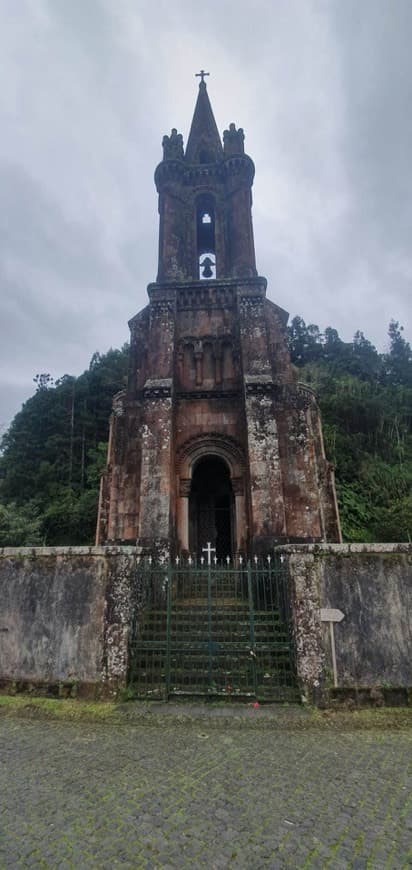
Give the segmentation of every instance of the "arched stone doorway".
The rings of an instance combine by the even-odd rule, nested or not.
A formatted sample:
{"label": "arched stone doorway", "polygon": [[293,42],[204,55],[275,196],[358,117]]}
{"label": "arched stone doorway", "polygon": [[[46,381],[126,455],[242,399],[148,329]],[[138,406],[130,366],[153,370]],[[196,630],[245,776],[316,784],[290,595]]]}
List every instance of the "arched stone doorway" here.
{"label": "arched stone doorway", "polygon": [[[246,552],[248,529],[244,477],[245,477],[243,452],[239,444],[232,438],[216,433],[208,433],[207,435],[197,436],[184,443],[179,449],[177,459],[177,510],[176,515],[177,551],[199,555],[198,528],[195,523],[196,509],[196,493],[198,505],[202,490],[206,501],[207,477],[214,480],[217,488],[215,498],[223,500],[214,508],[215,516],[219,517],[218,524],[220,530],[219,554],[228,546],[220,543],[224,539],[228,540],[228,533],[223,531],[230,509],[230,549],[228,553],[224,553],[223,558]],[[210,540],[214,547],[214,538],[208,537],[202,547]],[[202,484],[202,475],[206,476],[206,483]]]}
{"label": "arched stone doorway", "polygon": [[199,460],[194,468],[192,477],[189,500],[189,549],[199,558],[204,555],[203,550],[209,541],[214,549],[218,562],[228,557],[232,558],[234,550],[234,497],[229,468],[222,458],[212,455],[208,455]]}

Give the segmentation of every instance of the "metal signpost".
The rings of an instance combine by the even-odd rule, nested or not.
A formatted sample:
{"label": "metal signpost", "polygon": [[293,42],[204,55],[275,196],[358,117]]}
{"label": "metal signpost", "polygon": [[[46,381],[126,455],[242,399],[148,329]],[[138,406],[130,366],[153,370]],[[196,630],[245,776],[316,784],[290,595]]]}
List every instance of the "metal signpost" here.
{"label": "metal signpost", "polygon": [[321,608],[321,621],[325,622],[329,622],[330,634],[331,649],[334,683],[334,687],[338,686],[337,670],[336,655],[334,633],[334,623],[340,623],[344,618],[344,614],[340,609],[326,608]]}

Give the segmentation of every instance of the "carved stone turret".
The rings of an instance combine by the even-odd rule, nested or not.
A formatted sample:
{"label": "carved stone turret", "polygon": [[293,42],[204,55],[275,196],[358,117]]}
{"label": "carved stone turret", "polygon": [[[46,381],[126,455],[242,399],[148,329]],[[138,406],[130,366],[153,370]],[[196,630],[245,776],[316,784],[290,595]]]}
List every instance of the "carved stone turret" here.
{"label": "carved stone turret", "polygon": [[236,129],[235,123],[231,123],[228,130],[225,130],[223,134],[224,152],[225,157],[244,154],[244,132],[242,128]]}
{"label": "carved stone turret", "polygon": [[183,143],[183,139],[182,135],[177,133],[177,129],[173,128],[170,137],[166,135],[163,138],[162,144],[163,148],[163,160],[183,160],[184,156]]}

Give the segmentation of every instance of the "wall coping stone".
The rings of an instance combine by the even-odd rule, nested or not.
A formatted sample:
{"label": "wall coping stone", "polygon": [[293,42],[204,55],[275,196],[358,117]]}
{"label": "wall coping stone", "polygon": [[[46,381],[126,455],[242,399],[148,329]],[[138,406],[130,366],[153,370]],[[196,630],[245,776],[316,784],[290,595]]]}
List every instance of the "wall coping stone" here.
{"label": "wall coping stone", "polygon": [[45,557],[70,556],[90,556],[94,557],[119,556],[137,556],[141,555],[143,551],[141,547],[126,545],[107,545],[103,546],[65,546],[43,547],[6,547],[0,548],[0,558]]}
{"label": "wall coping stone", "polygon": [[[346,555],[359,553],[368,554],[412,554],[412,543],[400,542],[398,543],[355,543],[337,544],[327,543],[291,544],[279,545],[274,548],[275,552],[280,554],[313,555]],[[64,546],[42,547],[0,547],[0,558],[20,557],[50,557],[71,555],[76,556],[90,556],[94,557],[109,556],[139,556],[143,554],[143,548],[138,546],[124,545],[104,545],[100,546]]]}
{"label": "wall coping stone", "polygon": [[412,543],[400,542],[398,543],[342,543],[338,544],[328,543],[290,544],[275,546],[275,554],[301,555],[322,556],[326,555],[375,554],[408,554],[412,555]]}

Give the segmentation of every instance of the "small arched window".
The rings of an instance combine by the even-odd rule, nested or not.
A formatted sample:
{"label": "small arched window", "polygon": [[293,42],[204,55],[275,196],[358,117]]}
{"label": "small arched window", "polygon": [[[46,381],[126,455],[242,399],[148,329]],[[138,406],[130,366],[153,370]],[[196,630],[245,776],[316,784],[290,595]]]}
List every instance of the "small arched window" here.
{"label": "small arched window", "polygon": [[216,278],[215,230],[215,213],[213,197],[209,194],[204,194],[198,198],[196,206],[197,253],[197,260],[200,280],[212,280]]}

